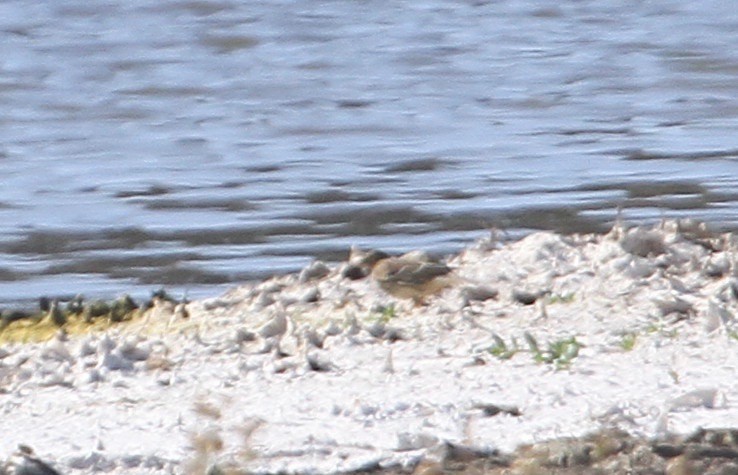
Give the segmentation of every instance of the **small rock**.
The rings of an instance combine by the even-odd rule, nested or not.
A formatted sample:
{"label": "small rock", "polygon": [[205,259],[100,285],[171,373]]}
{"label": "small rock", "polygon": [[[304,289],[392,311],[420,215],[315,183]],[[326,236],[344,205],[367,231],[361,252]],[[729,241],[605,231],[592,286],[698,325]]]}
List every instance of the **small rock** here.
{"label": "small rock", "polygon": [[500,455],[496,449],[488,448],[482,448],[463,445],[449,442],[445,442],[443,449],[443,454],[442,458],[445,463],[452,462],[467,462],[482,458],[492,458]]}
{"label": "small rock", "polygon": [[663,254],[666,248],[663,235],[661,232],[638,227],[627,232],[620,240],[620,244],[625,252],[642,257],[657,256]]}
{"label": "small rock", "polygon": [[190,314],[187,308],[187,302],[183,302],[178,304],[174,308],[173,315],[173,319],[178,321],[189,319]]}
{"label": "small rock", "polygon": [[284,311],[278,311],[272,319],[261,326],[257,332],[262,338],[266,339],[283,335],[286,331],[287,327],[287,317]]}
{"label": "small rock", "polygon": [[300,272],[298,280],[301,283],[305,283],[309,281],[322,278],[326,276],[330,273],[330,269],[327,265],[320,261],[315,261]]}
{"label": "small rock", "polygon": [[258,287],[258,291],[262,293],[267,295],[271,294],[280,293],[286,286],[286,285],[273,279],[261,283]]}
{"label": "small rock", "polygon": [[707,332],[710,333],[718,329],[721,324],[727,328],[728,326],[734,319],[733,315],[725,306],[714,299],[709,299],[704,327]]}
{"label": "small rock", "polygon": [[87,383],[91,383],[100,382],[104,381],[104,377],[98,369],[93,368],[85,374],[85,382]]}
{"label": "small rock", "polygon": [[255,300],[254,303],[257,308],[260,309],[266,308],[275,303],[275,297],[270,293],[265,292],[261,292]]}
{"label": "small rock", "polygon": [[382,336],[383,339],[392,343],[397,341],[406,339],[404,332],[400,329],[396,327],[392,326],[387,326]]}
{"label": "small rock", "polygon": [[140,466],[142,462],[142,456],[137,454],[133,455],[126,455],[122,456],[120,460],[122,464],[125,468],[131,469]]}
{"label": "small rock", "polygon": [[244,343],[251,342],[255,341],[257,337],[255,333],[243,328],[240,328],[236,330],[234,337],[234,341],[237,343]]}
{"label": "small rock", "polygon": [[386,327],[382,322],[377,321],[366,327],[366,331],[373,337],[378,339],[383,337],[385,335]]}
{"label": "small rock", "polygon": [[712,278],[719,278],[728,273],[730,267],[730,263],[724,253],[715,259],[708,259],[703,268],[702,273],[706,276]]}
{"label": "small rock", "polygon": [[98,341],[98,353],[104,353],[108,352],[112,350],[117,346],[117,342],[111,339],[107,333]]}
{"label": "small rock", "polygon": [[272,372],[276,374],[280,374],[292,370],[296,369],[298,365],[294,359],[290,358],[281,358],[283,359],[271,360],[265,363],[265,371]]}
{"label": "small rock", "polygon": [[94,473],[107,472],[114,469],[116,464],[99,453],[97,452],[92,452],[84,455],[75,455],[65,458],[66,465],[76,470],[82,470],[86,473]]}
{"label": "small rock", "polygon": [[649,260],[645,258],[636,257],[630,259],[629,265],[624,270],[625,275],[633,279],[641,279],[650,277],[656,270],[655,265]]}
{"label": "small rock", "polygon": [[324,343],[326,335],[321,333],[317,331],[313,328],[307,325],[304,325],[301,331],[301,336],[304,341],[310,345],[316,348],[323,348]]}
{"label": "small rock", "polygon": [[690,294],[694,293],[694,288],[688,287],[683,281],[672,276],[668,276],[667,279],[672,290],[679,294],[685,294],[689,293]]}
{"label": "small rock", "polygon": [[299,351],[299,343],[296,337],[290,334],[288,334],[281,338],[276,338],[275,356],[282,358],[296,355]]}
{"label": "small rock", "polygon": [[494,288],[482,285],[469,285],[471,286],[466,286],[461,290],[461,294],[464,304],[463,306],[468,306],[471,302],[478,301],[484,301],[497,298],[499,291]]}
{"label": "small rock", "polygon": [[397,446],[394,450],[401,451],[407,451],[431,448],[435,446],[439,443],[439,438],[431,434],[423,433],[411,433],[403,432],[397,434]]}
{"label": "small rock", "polygon": [[218,465],[219,464],[212,464],[207,470],[205,474],[206,475],[225,475],[230,472],[227,472]]}
{"label": "small rock", "polygon": [[331,320],[328,325],[325,329],[324,332],[326,336],[335,336],[340,335],[343,331],[343,330],[338,324],[335,320]]}
{"label": "small rock", "polygon": [[114,350],[111,352],[106,352],[103,356],[97,367],[99,369],[105,368],[111,371],[123,370],[124,371],[132,370],[134,367],[133,363],[122,355],[118,350]]}
{"label": "small rock", "polygon": [[83,340],[80,344],[77,352],[79,356],[83,358],[89,356],[96,354],[97,350],[93,343],[93,339],[88,337]]}
{"label": "small rock", "polygon": [[151,348],[147,346],[139,346],[136,341],[130,340],[126,340],[119,348],[120,354],[127,359],[133,361],[144,361],[148,359],[151,353]]}
{"label": "small rock", "polygon": [[340,274],[343,278],[346,278],[350,280],[359,280],[364,278],[368,276],[369,272],[368,270],[362,267],[357,265],[347,264],[341,269]]}
{"label": "small rock", "polygon": [[317,287],[311,287],[301,296],[299,300],[304,303],[314,303],[319,301],[321,297],[321,293]]}
{"label": "small rock", "polygon": [[486,417],[491,417],[495,416],[499,414],[505,414],[517,417],[523,415],[518,407],[510,405],[505,405],[489,403],[479,403],[472,406],[477,409],[481,409]]}
{"label": "small rock", "polygon": [[512,293],[512,299],[524,305],[531,305],[535,303],[537,299],[541,296],[540,292],[536,293],[528,291],[518,289],[514,289]]}
{"label": "small rock", "polygon": [[725,395],[717,389],[709,388],[707,389],[700,389],[688,392],[677,397],[671,400],[668,406],[670,410],[686,409],[703,407],[713,409],[724,406],[725,402]]}
{"label": "small rock", "polygon": [[349,336],[354,336],[358,334],[361,330],[361,326],[358,321],[354,314],[349,314],[346,319],[346,328],[345,333]]}
{"label": "small rock", "polygon": [[660,299],[659,298],[653,299],[654,304],[659,308],[662,316],[666,316],[673,313],[684,315],[690,313],[693,307],[691,303],[677,296],[671,295],[666,298]]}
{"label": "small rock", "polygon": [[307,363],[310,370],[320,372],[324,372],[331,371],[335,369],[334,365],[325,357],[317,352],[309,352],[306,356]]}

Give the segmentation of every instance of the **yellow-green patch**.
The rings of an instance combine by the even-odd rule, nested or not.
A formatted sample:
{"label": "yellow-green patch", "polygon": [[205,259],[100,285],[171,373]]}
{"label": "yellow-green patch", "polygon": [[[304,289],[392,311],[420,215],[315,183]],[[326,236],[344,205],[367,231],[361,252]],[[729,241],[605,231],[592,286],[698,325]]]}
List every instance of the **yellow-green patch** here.
{"label": "yellow-green patch", "polygon": [[66,314],[67,323],[61,327],[57,326],[50,318],[38,316],[17,320],[8,324],[4,329],[0,330],[0,343],[20,342],[21,343],[46,341],[50,339],[62,329],[71,335],[87,334],[106,330],[114,326],[121,325],[140,319],[140,312],[134,311],[129,313],[119,322],[112,322],[110,318],[104,317],[95,318],[88,322],[82,315]]}

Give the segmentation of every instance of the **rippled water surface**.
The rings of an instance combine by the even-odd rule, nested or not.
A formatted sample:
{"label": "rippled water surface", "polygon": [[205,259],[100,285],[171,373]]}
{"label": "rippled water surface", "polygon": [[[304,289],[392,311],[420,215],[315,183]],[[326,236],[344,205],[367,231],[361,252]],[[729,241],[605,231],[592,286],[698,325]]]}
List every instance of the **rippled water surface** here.
{"label": "rippled water surface", "polygon": [[81,1],[48,0],[0,2],[0,301],[16,302],[42,295],[144,293],[160,285],[195,296],[213,294],[229,283],[296,269],[314,259],[341,260],[352,243],[398,251],[419,247],[438,253],[451,252],[497,226],[515,235],[534,229],[589,231],[609,228],[619,206],[633,222],[688,215],[730,230],[738,225],[738,10],[732,2],[587,0],[560,2],[525,0],[493,1],[402,1],[370,0],[230,2],[197,0]]}

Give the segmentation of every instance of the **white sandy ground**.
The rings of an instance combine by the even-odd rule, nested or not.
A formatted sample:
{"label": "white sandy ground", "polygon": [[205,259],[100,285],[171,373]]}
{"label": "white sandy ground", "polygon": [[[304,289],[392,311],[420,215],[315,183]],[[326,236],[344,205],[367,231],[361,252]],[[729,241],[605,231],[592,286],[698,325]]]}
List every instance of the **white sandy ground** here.
{"label": "white sandy ground", "polygon": [[[652,229],[616,227],[608,236],[564,236],[543,232],[504,246],[486,239],[449,260],[463,282],[425,306],[414,308],[410,302],[396,302],[395,315],[380,313],[379,306],[395,303],[369,279],[353,281],[340,277],[340,267],[321,277],[320,263],[303,272],[233,289],[221,297],[190,303],[190,319],[178,319],[165,307],[156,308],[145,322],[107,333],[0,348],[0,457],[8,455],[22,442],[64,474],[101,473],[202,473],[202,467],[215,462],[260,472],[324,473],[397,463],[409,466],[422,457],[438,457],[443,441],[508,451],[521,444],[617,426],[637,435],[654,436],[668,432],[687,433],[699,427],[738,427],[738,343],[732,329],[738,305],[736,238],[730,235],[708,235],[697,224],[667,222]],[[568,365],[535,362],[523,336],[527,330],[545,349],[548,342],[574,337],[584,345]],[[491,354],[495,334],[511,345],[514,338],[521,350],[506,360]],[[521,414],[487,416],[478,406],[488,404],[518,407]],[[466,287],[496,289],[500,295],[484,301],[470,301]],[[516,302],[513,292],[547,292],[532,306]]]}

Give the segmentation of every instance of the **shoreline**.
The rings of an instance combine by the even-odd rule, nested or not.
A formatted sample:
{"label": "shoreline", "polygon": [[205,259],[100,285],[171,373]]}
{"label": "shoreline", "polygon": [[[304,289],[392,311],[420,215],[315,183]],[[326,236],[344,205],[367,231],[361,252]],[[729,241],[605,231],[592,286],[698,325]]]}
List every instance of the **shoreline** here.
{"label": "shoreline", "polygon": [[371,278],[347,279],[346,264],[327,266],[317,261],[300,272],[235,287],[221,296],[187,303],[188,318],[175,314],[174,305],[160,303],[130,322],[95,334],[59,335],[46,342],[0,346],[0,408],[6,415],[0,429],[16,437],[0,444],[0,457],[11,453],[17,444],[28,444],[63,473],[160,473],[167,470],[194,474],[213,466],[260,473],[350,473],[371,466],[410,470],[420,462],[441,463],[448,446],[475,448],[483,453],[510,453],[522,445],[617,429],[640,441],[688,434],[700,427],[738,427],[736,367],[738,292],[735,236],[711,233],[698,223],[669,221],[654,227],[616,227],[608,234],[564,236],[542,231],[504,245],[490,238],[469,247],[447,260],[461,282],[421,306],[386,295]]}

